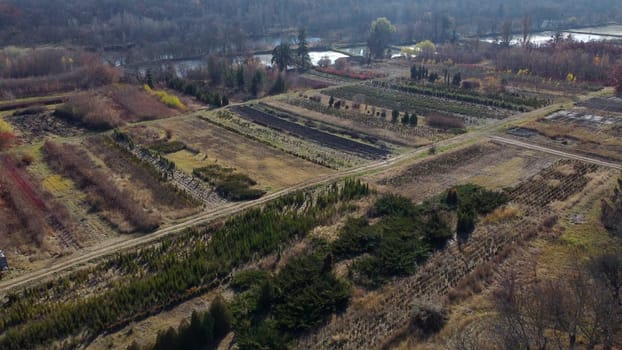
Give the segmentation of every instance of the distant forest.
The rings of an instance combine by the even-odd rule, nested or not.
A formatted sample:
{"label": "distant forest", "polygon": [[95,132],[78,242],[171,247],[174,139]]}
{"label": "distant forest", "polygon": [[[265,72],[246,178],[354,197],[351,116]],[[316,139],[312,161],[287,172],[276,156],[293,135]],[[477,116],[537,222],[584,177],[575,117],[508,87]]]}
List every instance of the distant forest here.
{"label": "distant forest", "polygon": [[622,20],[622,11],[617,0],[577,0],[569,1],[547,0],[356,0],[91,0],[0,0],[0,45],[29,45],[60,43],[86,46],[96,50],[133,47],[140,48],[141,53],[150,56],[173,52],[177,55],[196,55],[214,52],[244,52],[255,39],[268,36],[275,36],[304,26],[311,36],[318,36],[329,42],[364,41],[371,21],[380,16],[387,16],[398,28],[398,42],[428,39],[439,42],[455,39],[457,35],[483,35],[501,31],[502,22],[513,21],[515,31],[520,31],[520,18],[526,15],[530,16],[533,30],[538,30],[544,21],[552,21],[553,25],[562,27],[588,25]]}

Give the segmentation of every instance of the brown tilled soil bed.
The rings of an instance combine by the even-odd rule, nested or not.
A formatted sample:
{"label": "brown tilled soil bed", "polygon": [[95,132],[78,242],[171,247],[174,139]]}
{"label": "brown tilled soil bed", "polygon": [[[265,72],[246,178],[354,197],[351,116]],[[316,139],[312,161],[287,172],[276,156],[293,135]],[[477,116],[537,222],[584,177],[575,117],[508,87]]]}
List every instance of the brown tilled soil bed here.
{"label": "brown tilled soil bed", "polygon": [[447,152],[398,169],[372,176],[369,181],[377,184],[378,188],[382,191],[397,193],[408,197],[417,202],[439,193],[452,186],[462,183],[472,182],[486,187],[500,189],[513,186],[528,178],[554,162],[558,158],[551,156],[492,142],[486,142]]}
{"label": "brown tilled soil bed", "polygon": [[17,115],[5,117],[5,120],[11,124],[15,128],[18,133],[19,138],[22,143],[30,143],[50,136],[71,137],[81,135],[87,132],[83,129],[73,125],[59,118],[54,117],[52,111],[45,111],[32,114]]}

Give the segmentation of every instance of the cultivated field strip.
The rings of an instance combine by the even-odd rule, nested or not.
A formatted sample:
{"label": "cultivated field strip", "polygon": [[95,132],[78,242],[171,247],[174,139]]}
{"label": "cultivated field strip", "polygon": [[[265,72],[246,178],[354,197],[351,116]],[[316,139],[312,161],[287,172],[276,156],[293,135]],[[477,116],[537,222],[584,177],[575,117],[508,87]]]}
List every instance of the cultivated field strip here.
{"label": "cultivated field strip", "polygon": [[329,324],[313,334],[302,338],[298,343],[298,349],[341,349],[348,350],[377,348],[412,319],[416,315],[422,304],[429,300],[437,300],[458,284],[461,279],[481,265],[491,260],[506,246],[520,238],[515,227],[521,227],[523,232],[536,229],[537,225],[535,218],[525,218],[498,225],[478,228],[469,242],[462,245],[454,244],[432,256],[424,266],[413,276],[399,280],[386,288],[374,302],[373,305],[353,306],[342,315],[338,316]]}
{"label": "cultivated field strip", "polygon": [[357,84],[327,89],[322,93],[339,98],[354,100],[356,96],[364,96],[364,104],[367,104],[383,108],[403,111],[414,112],[425,115],[431,113],[437,112],[464,118],[466,116],[478,118],[495,119],[504,119],[511,115],[512,111],[449,99],[402,92],[387,87],[375,86],[368,82],[360,84]]}
{"label": "cultivated field strip", "polygon": [[597,159],[592,158],[565,152],[550,148],[532,144],[519,141],[502,137],[495,136],[491,136],[490,139],[503,143],[538,151],[555,155],[571,159],[579,160],[584,162],[606,167],[619,170],[622,170],[622,164],[608,162]]}
{"label": "cultivated field strip", "polygon": [[[79,217],[80,219],[78,223],[79,227],[80,236],[77,244],[83,247],[105,240],[113,234],[114,230],[109,224],[104,222],[98,215],[89,215],[88,210],[85,205],[83,198],[74,194],[75,188],[67,189],[54,187],[56,188],[49,189],[53,194],[67,209],[74,217]],[[51,174],[48,168],[40,165],[32,165],[29,170],[35,177],[42,180],[48,178]],[[58,238],[63,247],[68,245],[62,242],[63,238]],[[71,234],[71,240],[75,240],[75,234]]]}
{"label": "cultivated field strip", "polygon": [[[575,193],[577,193],[577,189],[581,189],[585,187],[589,181],[587,174],[599,170],[599,166],[570,159],[563,159],[523,183],[510,192],[510,196],[514,202],[541,208],[555,201],[561,201],[565,200]],[[561,168],[566,168],[572,172],[571,174],[564,174]]]}
{"label": "cultivated field strip", "polygon": [[[403,143],[407,145],[413,142],[404,142],[403,139],[413,139],[417,137],[432,141],[436,141],[448,138],[452,135],[436,129],[420,124],[416,126],[405,126],[400,123],[393,123],[383,118],[353,109],[348,110],[332,108],[319,102],[303,98],[289,96],[283,100],[286,104],[304,109],[312,114],[317,113],[331,116],[354,123],[361,130],[375,131],[380,131],[384,132],[389,131],[399,136],[399,138],[390,137],[388,138],[377,132],[372,135],[391,143]],[[274,107],[274,102],[271,101],[266,103]],[[280,103],[277,107],[283,107]],[[321,118],[312,118],[316,120]]]}
{"label": "cultivated field strip", "polygon": [[622,98],[611,97],[609,98],[594,98],[586,100],[577,104],[579,106],[602,111],[618,113],[622,114]]}
{"label": "cultivated field strip", "polygon": [[[36,222],[41,227],[36,227],[37,232],[45,232],[48,228],[56,238],[61,248],[68,249],[78,249],[81,247],[76,238],[71,232],[71,227],[77,223],[70,219],[70,215],[65,206],[58,202],[50,200],[50,195],[37,185],[35,185],[27,174],[16,166],[7,156],[0,159],[0,164],[6,172],[4,174],[7,178],[9,186],[14,186],[20,189],[24,196],[24,201],[21,201],[22,215],[26,214],[22,210],[28,210],[28,216],[26,220]],[[42,220],[39,220],[32,216],[36,216]]]}
{"label": "cultivated field strip", "polygon": [[48,215],[46,218],[50,226],[54,231],[56,237],[63,248],[79,249],[81,246],[75,238],[63,224],[59,220],[56,216],[52,215]]}
{"label": "cultivated field strip", "polygon": [[333,169],[345,169],[364,164],[369,161],[358,155],[351,154],[320,145],[309,140],[303,139],[249,121],[227,110],[223,110],[216,113],[206,113],[198,117],[220,127],[256,141],[268,146],[282,151],[299,158]]}
{"label": "cultivated field strip", "polygon": [[483,157],[487,154],[499,151],[500,146],[492,144],[478,144],[442,154],[432,159],[413,165],[403,172],[394,176],[383,179],[379,182],[381,185],[402,186],[412,183],[413,179],[425,176],[440,174],[446,174],[465,163],[467,163],[479,158]]}
{"label": "cultivated field strip", "polygon": [[150,151],[140,146],[125,143],[119,142],[117,143],[126,149],[139,159],[150,164],[162,174],[166,174],[176,187],[184,191],[192,197],[204,204],[206,209],[214,209],[226,203],[226,201],[217,194],[214,189],[206,186],[203,181],[188,174],[178,169],[171,169],[167,168],[167,164],[163,162],[161,158],[152,154]]}
{"label": "cultivated field strip", "polygon": [[388,156],[390,152],[387,150],[378,148],[365,144],[357,142],[301,125],[287,121],[265,112],[246,106],[235,106],[232,111],[244,118],[260,125],[279,130],[284,131],[304,139],[308,139],[318,143],[329,147],[347,152],[358,154],[364,157],[372,159],[382,158]]}

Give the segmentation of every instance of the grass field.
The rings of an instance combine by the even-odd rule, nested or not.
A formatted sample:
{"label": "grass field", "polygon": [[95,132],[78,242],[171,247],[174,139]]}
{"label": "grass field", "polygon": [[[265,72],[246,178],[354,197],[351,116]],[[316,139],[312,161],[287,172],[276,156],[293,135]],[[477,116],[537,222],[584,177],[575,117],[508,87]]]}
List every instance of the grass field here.
{"label": "grass field", "polygon": [[187,151],[182,151],[168,155],[169,159],[179,163],[179,167],[190,174],[193,169],[212,164],[218,164],[224,167],[229,167],[247,175],[256,180],[259,188],[271,191],[296,184],[312,178],[331,173],[330,169],[312,163],[293,156],[242,136],[195,117],[186,117],[154,122],[149,126],[171,131],[173,138],[181,141],[198,151],[201,155],[197,156]]}

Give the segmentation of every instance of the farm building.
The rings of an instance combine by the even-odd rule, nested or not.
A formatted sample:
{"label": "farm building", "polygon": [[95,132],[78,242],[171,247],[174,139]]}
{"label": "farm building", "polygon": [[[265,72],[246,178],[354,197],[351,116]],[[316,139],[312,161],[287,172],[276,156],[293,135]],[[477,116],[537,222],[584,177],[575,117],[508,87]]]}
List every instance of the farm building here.
{"label": "farm building", "polygon": [[5,271],[9,269],[8,263],[4,254],[2,250],[0,250],[0,272]]}

